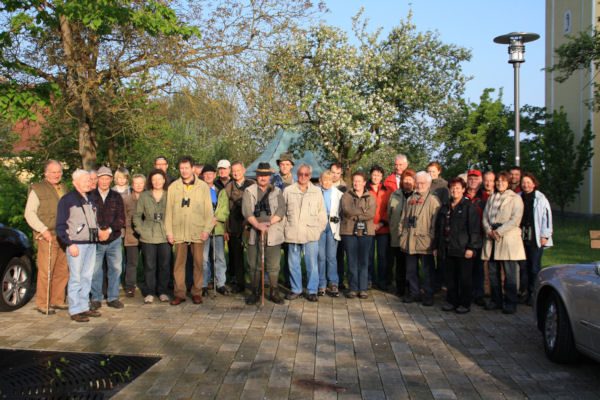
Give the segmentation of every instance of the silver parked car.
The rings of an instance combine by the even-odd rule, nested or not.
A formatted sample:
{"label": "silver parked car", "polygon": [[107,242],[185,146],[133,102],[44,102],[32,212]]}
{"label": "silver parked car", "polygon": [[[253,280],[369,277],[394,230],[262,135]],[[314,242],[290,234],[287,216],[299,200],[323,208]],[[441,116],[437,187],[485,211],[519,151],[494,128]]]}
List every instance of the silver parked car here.
{"label": "silver parked car", "polygon": [[545,352],[552,361],[559,362],[568,362],[577,359],[580,352],[600,362],[600,262],[589,264],[560,265],[544,268],[538,275],[536,284],[534,309],[538,327],[541,331],[543,336]]}

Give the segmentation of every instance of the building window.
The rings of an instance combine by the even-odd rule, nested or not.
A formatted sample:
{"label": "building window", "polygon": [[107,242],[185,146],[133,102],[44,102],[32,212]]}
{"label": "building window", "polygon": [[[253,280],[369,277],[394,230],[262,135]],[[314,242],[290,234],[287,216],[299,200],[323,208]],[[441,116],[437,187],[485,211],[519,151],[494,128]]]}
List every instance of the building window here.
{"label": "building window", "polygon": [[572,18],[571,17],[571,11],[570,9],[566,11],[564,17],[564,34],[566,35],[570,33],[571,31]]}

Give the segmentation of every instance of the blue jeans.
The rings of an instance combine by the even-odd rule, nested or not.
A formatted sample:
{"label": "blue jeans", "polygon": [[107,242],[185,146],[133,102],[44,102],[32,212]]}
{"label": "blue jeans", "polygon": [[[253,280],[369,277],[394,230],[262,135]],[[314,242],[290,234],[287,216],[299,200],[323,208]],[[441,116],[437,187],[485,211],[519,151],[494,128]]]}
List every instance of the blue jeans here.
{"label": "blue jeans", "polygon": [[304,253],[304,258],[308,281],[307,286],[307,290],[308,294],[316,294],[318,289],[319,280],[318,261],[318,256],[319,242],[317,241],[301,244],[288,243],[288,263],[290,271],[290,278],[291,288],[293,293],[302,293],[302,278],[301,253]]}
{"label": "blue jeans", "polygon": [[122,264],[122,251],[121,246],[122,242],[122,238],[120,237],[107,244],[101,243],[97,243],[95,267],[91,285],[92,301],[102,301],[103,297],[103,270],[102,265],[106,255],[107,264],[107,302],[119,299],[119,287]]}
{"label": "blue jeans", "polygon": [[373,240],[373,236],[368,236],[342,235],[342,241],[343,245],[346,250],[348,265],[348,278],[349,290],[355,292],[366,292],[367,288],[369,255],[370,250]]}
{"label": "blue jeans", "polygon": [[525,245],[526,260],[519,261],[520,267],[520,284],[519,291],[523,292],[527,291],[529,294],[533,294],[535,281],[541,268],[541,261],[544,247],[538,247],[535,243],[533,246]]}
{"label": "blue jeans", "polygon": [[91,286],[91,282],[95,267],[96,251],[96,244],[77,244],[79,251],[79,255],[73,258],[67,248],[67,260],[69,271],[68,289],[69,309],[70,316],[89,310],[89,297]]}
{"label": "blue jeans", "polygon": [[327,284],[328,279],[329,283],[338,286],[337,258],[336,258],[338,243],[334,238],[329,222],[324,230],[321,234],[318,244],[319,248],[318,253],[319,277],[319,288],[325,288]]}
{"label": "blue jeans", "polygon": [[[385,280],[386,276],[389,242],[390,238],[390,234],[376,234],[372,243],[369,256],[369,260],[368,279],[369,283],[374,282],[382,288],[383,288],[388,284]],[[375,271],[375,248],[377,248],[377,271]]]}
{"label": "blue jeans", "polygon": [[407,278],[409,282],[409,294],[418,298],[420,292],[419,287],[418,262],[421,261],[421,266],[423,270],[424,278],[424,289],[426,298],[432,298],[434,294],[435,264],[433,255],[429,254],[405,254]]}
{"label": "blue jeans", "polygon": [[[220,235],[210,236],[206,243],[205,241],[203,256],[203,280],[202,287],[207,287],[209,282],[212,277],[212,268],[214,268],[216,277],[216,281],[215,283],[216,287],[221,287],[225,285],[226,281],[226,267],[224,251],[224,236]],[[216,250],[216,253],[212,253]]]}

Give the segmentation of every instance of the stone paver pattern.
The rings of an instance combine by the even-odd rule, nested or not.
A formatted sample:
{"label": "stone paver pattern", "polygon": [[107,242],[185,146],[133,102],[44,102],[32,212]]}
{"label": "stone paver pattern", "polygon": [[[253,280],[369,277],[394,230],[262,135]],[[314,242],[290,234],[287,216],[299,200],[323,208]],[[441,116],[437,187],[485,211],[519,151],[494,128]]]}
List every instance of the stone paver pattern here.
{"label": "stone paver pattern", "polygon": [[462,315],[440,311],[441,301],[438,296],[434,307],[403,303],[396,296],[372,290],[368,300],[322,297],[316,304],[300,299],[278,306],[266,300],[264,307],[246,306],[242,295],[209,297],[199,306],[189,300],[177,307],[166,303],[142,304],[140,292],[133,298],[121,297],[126,308],[119,310],[101,306],[102,317],[83,323],[71,322],[67,311],[58,311],[56,315],[46,317],[35,311],[33,301],[21,309],[10,313],[0,313],[0,348],[9,348],[161,356],[162,360],[118,393],[113,399],[576,399],[600,399],[600,364],[585,358],[575,365],[555,365],[545,357],[540,333],[535,326],[531,307],[520,306],[516,315],[505,315],[497,311],[488,312],[474,305],[470,314]]}

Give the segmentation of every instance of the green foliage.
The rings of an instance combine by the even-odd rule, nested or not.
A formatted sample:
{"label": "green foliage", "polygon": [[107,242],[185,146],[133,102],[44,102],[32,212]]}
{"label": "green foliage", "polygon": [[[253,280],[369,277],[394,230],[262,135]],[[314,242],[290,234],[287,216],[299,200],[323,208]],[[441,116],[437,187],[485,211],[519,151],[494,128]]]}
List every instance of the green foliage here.
{"label": "green foliage", "polygon": [[24,212],[27,196],[27,185],[23,184],[18,178],[18,171],[14,166],[4,165],[0,170],[0,223],[13,228],[21,230],[32,240],[32,232],[24,217]]}

